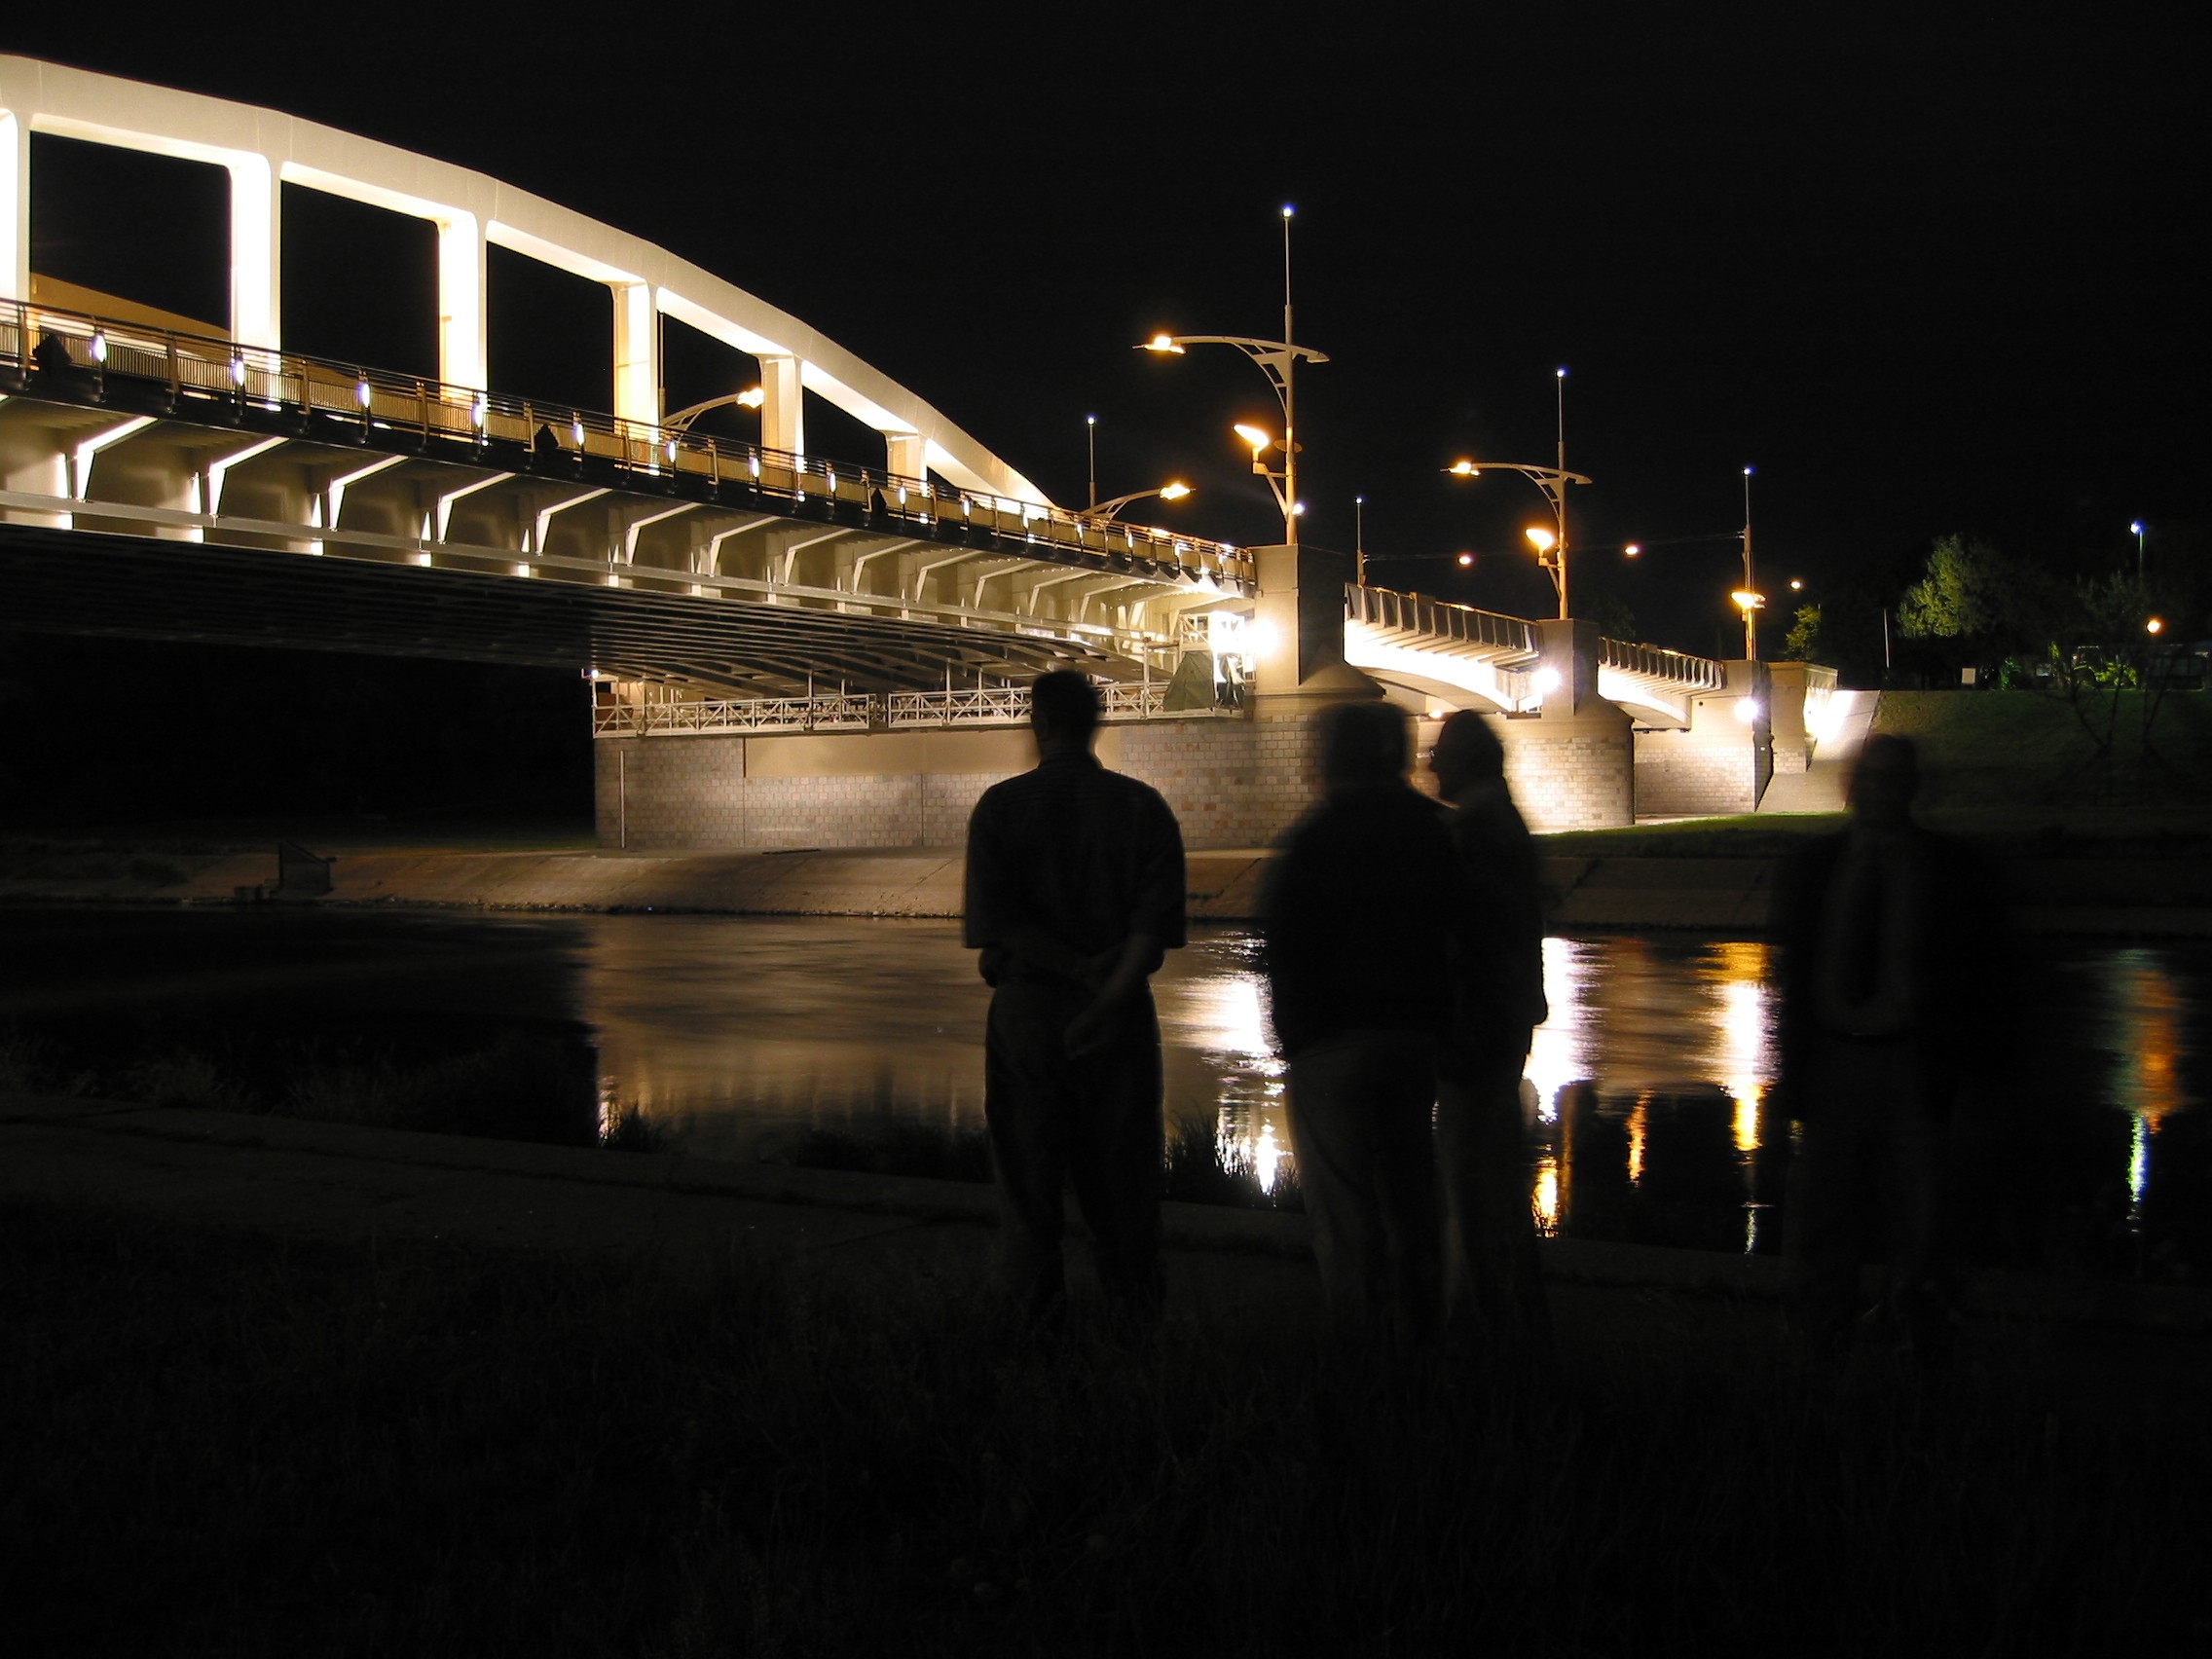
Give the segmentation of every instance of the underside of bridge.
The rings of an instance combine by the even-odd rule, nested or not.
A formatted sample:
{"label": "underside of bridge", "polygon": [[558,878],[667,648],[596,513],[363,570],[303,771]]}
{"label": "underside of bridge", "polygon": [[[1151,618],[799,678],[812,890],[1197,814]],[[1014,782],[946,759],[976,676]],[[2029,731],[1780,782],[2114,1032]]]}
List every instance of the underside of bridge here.
{"label": "underside of bridge", "polygon": [[1170,679],[1190,631],[1211,610],[1249,610],[1250,568],[1233,549],[891,475],[880,468],[697,441],[654,428],[320,362],[16,306],[0,313],[0,586],[12,624],[43,630],[556,666],[719,698],[994,687],[1069,666],[1107,680]]}

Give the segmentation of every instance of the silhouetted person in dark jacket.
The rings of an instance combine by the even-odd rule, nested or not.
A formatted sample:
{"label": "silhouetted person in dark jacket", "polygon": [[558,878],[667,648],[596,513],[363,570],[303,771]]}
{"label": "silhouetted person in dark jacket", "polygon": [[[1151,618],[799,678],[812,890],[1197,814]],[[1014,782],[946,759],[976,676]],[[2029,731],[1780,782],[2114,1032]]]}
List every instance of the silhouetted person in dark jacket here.
{"label": "silhouetted person in dark jacket", "polygon": [[1406,719],[1384,703],[1346,703],[1326,709],[1317,720],[1324,797],[1293,830],[1270,871],[1265,929],[1274,1030],[1286,1062],[1293,1147],[1331,1320],[1345,1337],[1419,1343],[1434,1332],[1440,1313],[1441,1244],[1433,1124],[1437,1052],[1452,1014],[1453,931],[1463,916],[1456,862],[1436,806],[1405,779],[1411,754]]}
{"label": "silhouetted person in dark jacket", "polygon": [[1505,782],[1503,747],[1481,714],[1462,710],[1445,720],[1431,757],[1464,888],[1467,923],[1461,935],[1451,1030],[1440,1059],[1436,1132],[1445,1204],[1445,1292],[1448,1316],[1495,1356],[1541,1369],[1550,1364],[1550,1324],[1539,1266],[1522,1133],[1521,1086],[1533,1028],[1548,1017],[1542,965],[1543,904],[1535,848]]}
{"label": "silhouetted person in dark jacket", "polygon": [[1862,1261],[1887,1261],[1887,1289],[1873,1312],[1897,1326],[1915,1357],[1936,1364],[1948,1357],[1953,1298],[1950,1252],[1945,1238],[1947,1164],[1953,1107],[1964,1076],[1990,1059],[1985,960],[2002,923],[1984,866],[1964,843],[1922,828],[1910,814],[1919,780],[1916,749],[1903,737],[1878,733],[1867,739],[1851,776],[1849,830],[1812,842],[1785,865],[1777,894],[1776,928],[1783,952],[1780,1102],[1801,1124],[1786,1225],[1791,1318],[1818,1354],[1836,1355],[1848,1346],[1862,1304],[1858,1286]]}
{"label": "silhouetted person in dark jacket", "polygon": [[1098,1276],[1117,1315],[1141,1323],[1157,1312],[1161,1293],[1161,1211],[1164,1152],[1161,1047],[1148,977],[1185,939],[1185,861],[1179,827],[1163,799],[1146,784],[1104,769],[1090,753],[1101,702],[1084,675],[1058,670],[1035,681],[1030,708],[1039,764],[987,790],[971,816],[967,849],[964,937],[993,991],[986,1035],[986,1116],[999,1193],[1009,1286],[1034,1320],[1052,1328],[1064,1315],[1062,1188],[1072,1185],[1089,1229]]}

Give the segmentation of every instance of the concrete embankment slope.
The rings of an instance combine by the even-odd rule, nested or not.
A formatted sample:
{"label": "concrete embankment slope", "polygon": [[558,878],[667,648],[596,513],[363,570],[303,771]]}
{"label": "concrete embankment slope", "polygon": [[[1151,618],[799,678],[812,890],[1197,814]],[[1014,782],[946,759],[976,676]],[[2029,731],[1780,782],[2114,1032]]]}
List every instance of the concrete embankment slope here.
{"label": "concrete embankment slope", "polygon": [[[281,891],[276,852],[50,852],[0,860],[0,902],[213,903],[262,901],[548,911],[641,911],[952,917],[961,911],[962,859],[953,849],[749,853],[471,852],[374,849],[338,852],[329,866],[330,892],[311,898]],[[1677,929],[1749,936],[1764,931],[1777,863],[1767,858],[1552,857],[1543,861],[1558,930]],[[2031,935],[2212,939],[2212,864],[2201,860],[2019,858],[2003,866],[2018,928]],[[1195,852],[1188,865],[1192,914],[1204,921],[1246,922],[1259,914],[1267,852]],[[1423,895],[1397,893],[1382,872],[1375,883],[1375,903],[1423,903]]]}

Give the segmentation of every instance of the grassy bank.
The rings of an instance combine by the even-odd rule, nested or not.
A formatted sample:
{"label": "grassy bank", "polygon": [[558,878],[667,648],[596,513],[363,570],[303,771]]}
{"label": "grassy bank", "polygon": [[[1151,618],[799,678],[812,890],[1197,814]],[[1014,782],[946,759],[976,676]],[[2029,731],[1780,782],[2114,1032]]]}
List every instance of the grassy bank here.
{"label": "grassy bank", "polygon": [[1619,1337],[1569,1338],[1563,1388],[1529,1401],[1461,1371],[1394,1375],[1322,1351],[1262,1311],[1169,1327],[1151,1351],[1024,1345],[971,1281],[919,1262],[854,1279],[591,1268],[423,1246],[310,1246],[18,1207],[0,1212],[0,1406],[9,1423],[0,1486],[9,1624],[39,1652],[141,1654],[1324,1653],[1545,1652],[2178,1651],[2209,1635],[2181,1570],[2201,1523],[2202,1413],[2154,1394],[2095,1415],[2048,1397],[2019,1366],[1927,1394],[1872,1373],[1840,1380],[1795,1372],[1722,1315],[1645,1298],[1643,1323],[1725,1333],[1662,1362]]}

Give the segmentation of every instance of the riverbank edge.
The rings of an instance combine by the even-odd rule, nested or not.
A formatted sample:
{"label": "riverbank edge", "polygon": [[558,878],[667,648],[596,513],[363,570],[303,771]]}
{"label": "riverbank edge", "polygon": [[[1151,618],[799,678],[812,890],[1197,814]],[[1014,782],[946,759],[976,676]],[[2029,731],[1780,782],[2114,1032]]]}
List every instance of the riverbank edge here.
{"label": "riverbank edge", "polygon": [[[988,1185],[719,1161],[676,1152],[642,1155],[242,1114],[32,1094],[0,1094],[0,1198],[150,1212],[180,1221],[329,1238],[403,1235],[566,1255],[619,1254],[741,1235],[747,1252],[779,1259],[888,1237],[912,1225],[972,1230],[979,1241],[997,1223],[996,1196]],[[1976,1316],[2182,1333],[2212,1333],[2212,1290],[1976,1270],[1961,1277],[1961,1311]],[[1779,1301],[1785,1268],[1778,1258],[1552,1237],[1539,1247],[1546,1278],[1595,1288]],[[1303,1258],[1310,1247],[1305,1216],[1169,1201],[1162,1210],[1168,1252]]]}
{"label": "riverbank edge", "polygon": [[[961,914],[963,860],[959,849],[800,850],[788,852],[456,851],[440,849],[343,848],[325,852],[328,892],[307,892],[284,882],[276,851],[184,850],[155,846],[17,852],[0,860],[0,903],[222,905],[271,903],[544,912],[639,912],[950,918]],[[1778,859],[1551,856],[1542,859],[1554,931],[1689,930],[1751,938],[1765,933]],[[2212,940],[2212,861],[2153,859],[2094,860],[2019,857],[2001,862],[2018,932],[2029,936]],[[1188,891],[1193,921],[1240,924],[1259,918],[1268,850],[1197,851],[1189,856]],[[1375,902],[1422,902],[1381,877]]]}

